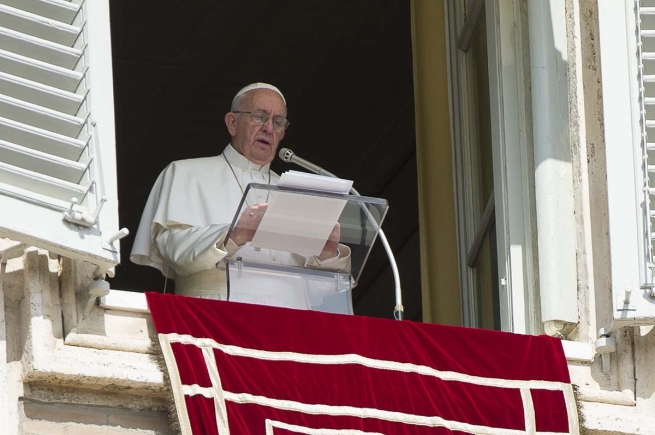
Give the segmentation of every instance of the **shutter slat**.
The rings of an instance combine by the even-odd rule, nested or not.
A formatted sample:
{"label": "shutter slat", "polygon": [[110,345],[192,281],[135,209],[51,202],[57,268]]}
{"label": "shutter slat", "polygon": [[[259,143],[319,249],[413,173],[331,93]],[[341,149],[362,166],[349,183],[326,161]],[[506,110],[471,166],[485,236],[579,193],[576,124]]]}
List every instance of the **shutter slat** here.
{"label": "shutter slat", "polygon": [[4,118],[0,118],[0,138],[12,143],[20,145],[46,153],[71,160],[78,161],[85,147],[87,146],[88,138],[84,140],[71,138],[25,124]]}
{"label": "shutter slat", "polygon": [[72,69],[76,66],[83,53],[83,50],[59,44],[2,27],[0,27],[0,44],[5,50],[38,60],[47,63],[65,68]]}
{"label": "shutter slat", "polygon": [[69,160],[65,159],[0,140],[0,161],[4,162],[9,165],[37,172],[62,180],[72,183],[79,183],[87,169],[90,162],[84,163]]}
{"label": "shutter slat", "polygon": [[71,198],[77,198],[81,204],[85,197],[89,187],[73,183],[68,182],[36,172],[10,165],[0,161],[0,183],[15,186],[22,189],[64,201],[70,201]]}
{"label": "shutter slat", "polygon": [[73,93],[8,74],[0,72],[0,93],[15,98],[44,107],[60,111],[67,114],[72,115],[77,114],[87,94],[86,89],[79,93]]}
{"label": "shutter slat", "polygon": [[0,95],[0,117],[15,120],[42,129],[47,130],[73,138],[76,138],[79,134],[86,121],[86,117],[77,117],[22,101],[5,95]]}
{"label": "shutter slat", "polygon": [[0,49],[0,70],[7,73],[33,81],[71,92],[75,92],[78,88],[84,76],[86,69],[79,71],[74,71],[4,50]]}
{"label": "shutter slat", "polygon": [[67,24],[71,24],[77,15],[80,7],[76,4],[69,1],[59,0],[0,0],[0,3],[38,15],[53,19]]}
{"label": "shutter slat", "polygon": [[55,20],[34,14],[12,7],[0,4],[0,26],[46,40],[71,47],[77,39],[81,31],[81,27],[63,23]]}

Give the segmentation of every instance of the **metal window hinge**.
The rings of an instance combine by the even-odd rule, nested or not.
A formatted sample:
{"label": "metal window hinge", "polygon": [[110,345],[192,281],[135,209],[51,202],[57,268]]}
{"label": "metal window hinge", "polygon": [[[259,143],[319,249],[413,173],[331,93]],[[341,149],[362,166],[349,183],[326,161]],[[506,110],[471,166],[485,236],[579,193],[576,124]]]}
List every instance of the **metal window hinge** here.
{"label": "metal window hinge", "polygon": [[84,209],[81,211],[75,208],[80,201],[76,198],[72,198],[71,203],[68,210],[63,213],[63,219],[74,224],[86,227],[90,227],[96,224],[98,216],[103,206],[107,199],[103,197],[93,210]]}

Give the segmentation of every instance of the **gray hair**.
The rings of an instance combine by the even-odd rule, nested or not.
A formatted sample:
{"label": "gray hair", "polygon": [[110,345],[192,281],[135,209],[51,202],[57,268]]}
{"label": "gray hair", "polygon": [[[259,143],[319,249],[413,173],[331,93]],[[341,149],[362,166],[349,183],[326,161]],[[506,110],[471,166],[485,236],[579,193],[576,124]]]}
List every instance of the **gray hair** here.
{"label": "gray hair", "polygon": [[[253,89],[235,97],[232,103],[230,111],[232,112],[236,112],[240,110],[241,106],[243,105],[247,98],[253,98],[251,97],[255,94],[252,92],[257,90],[258,89]],[[285,112],[289,113],[286,107],[286,101],[285,104]],[[285,101],[283,96],[282,98],[284,102]]]}
{"label": "gray hair", "polygon": [[233,112],[238,111],[244,102],[244,101],[249,93],[249,91],[238,96],[233,100],[230,111]]}

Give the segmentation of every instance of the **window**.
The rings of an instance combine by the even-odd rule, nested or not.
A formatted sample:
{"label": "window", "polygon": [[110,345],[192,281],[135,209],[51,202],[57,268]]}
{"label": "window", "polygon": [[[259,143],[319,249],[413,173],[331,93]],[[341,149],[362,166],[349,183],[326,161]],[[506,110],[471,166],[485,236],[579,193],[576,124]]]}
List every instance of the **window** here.
{"label": "window", "polygon": [[470,0],[466,2],[448,1],[448,28],[450,43],[451,114],[453,119],[453,146],[460,259],[460,272],[464,325],[518,332],[537,332],[540,328],[538,316],[534,314],[535,285],[533,276],[534,258],[532,243],[533,188],[531,155],[529,151],[531,140],[525,127],[529,123],[523,78],[524,47],[519,36],[523,30],[520,8],[526,7],[522,1]]}

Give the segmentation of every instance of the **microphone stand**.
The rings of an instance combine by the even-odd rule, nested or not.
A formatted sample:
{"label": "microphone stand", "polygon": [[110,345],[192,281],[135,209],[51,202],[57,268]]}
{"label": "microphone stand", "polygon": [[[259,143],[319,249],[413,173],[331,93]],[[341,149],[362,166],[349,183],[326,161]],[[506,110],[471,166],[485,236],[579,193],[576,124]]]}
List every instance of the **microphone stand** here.
{"label": "microphone stand", "polygon": [[[360,205],[371,222],[378,228],[380,239],[390,262],[394,279],[395,289],[395,299],[396,303],[393,314],[395,320],[404,320],[404,308],[402,304],[402,296],[400,280],[397,264],[393,253],[383,230],[377,224],[367,208],[362,203]],[[291,150],[285,149],[280,149],[280,156],[283,161],[294,163],[317,174],[335,178],[339,178],[334,174],[314,164],[308,164],[306,165],[294,160],[295,155]],[[362,196],[355,188],[351,187],[350,191],[353,195]],[[305,162],[304,159],[295,158],[298,160]]]}

